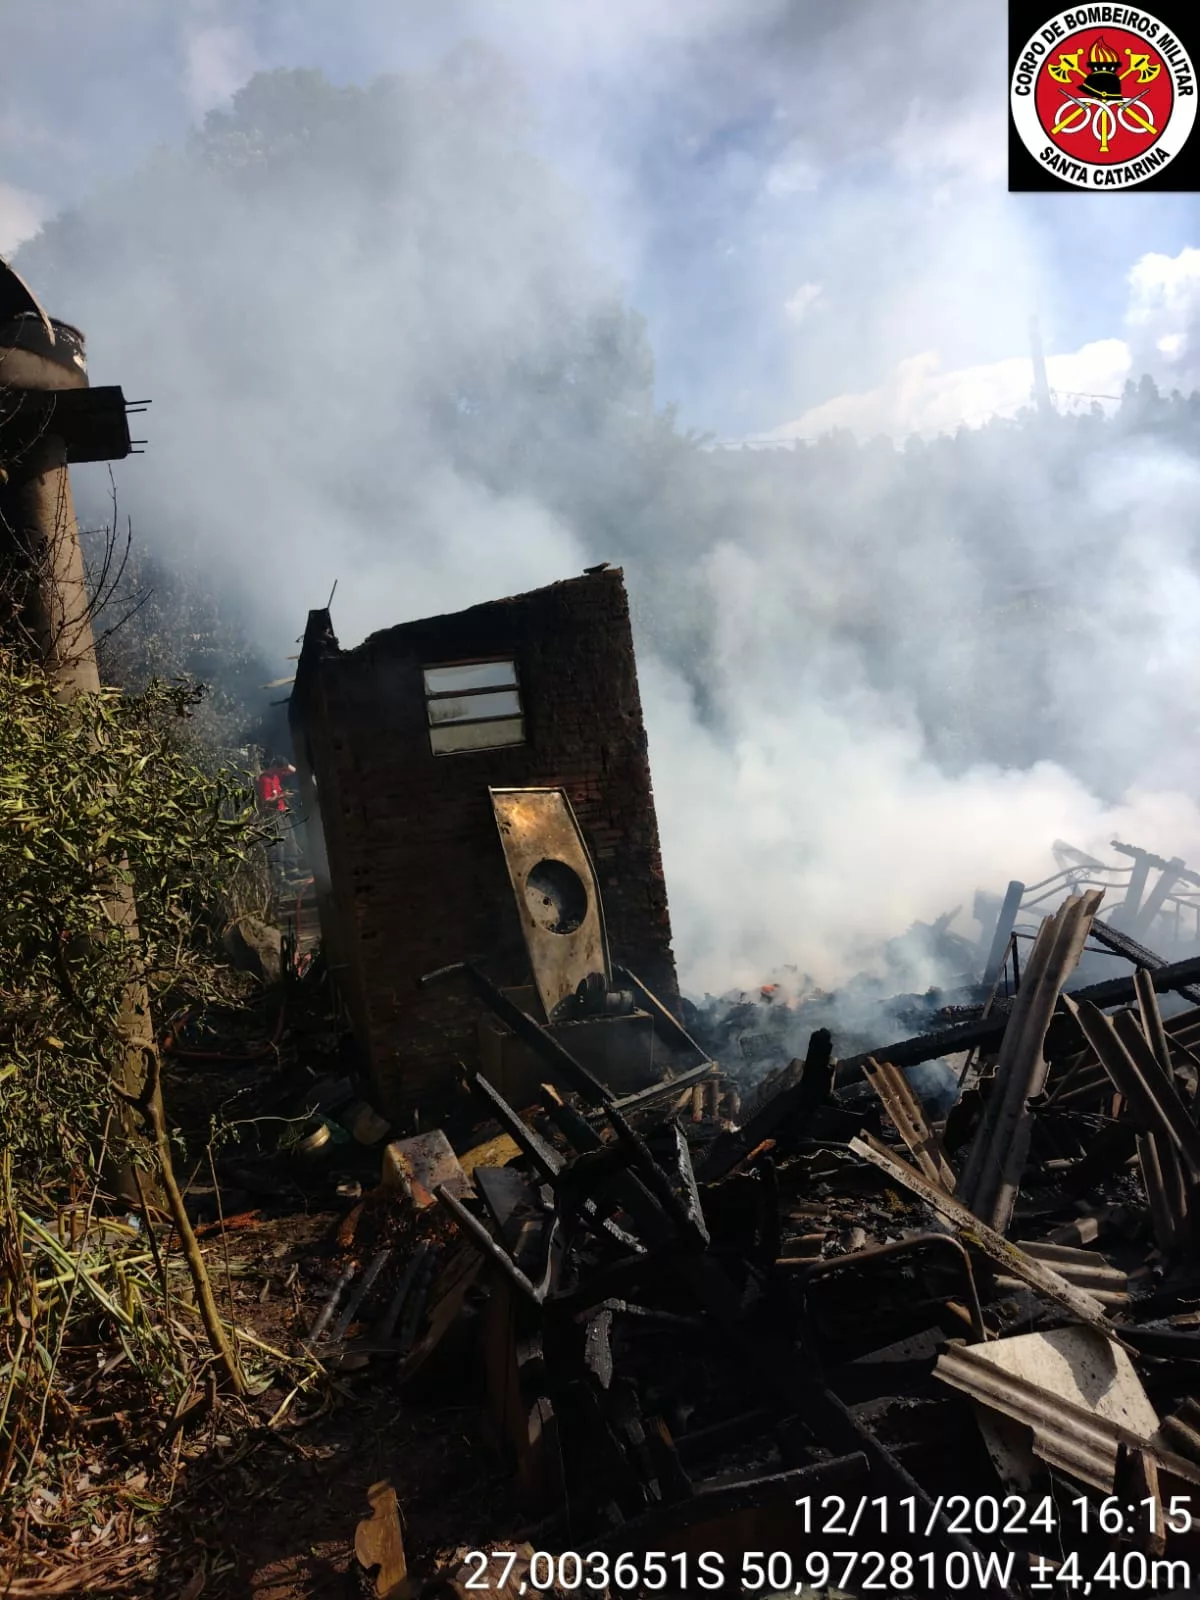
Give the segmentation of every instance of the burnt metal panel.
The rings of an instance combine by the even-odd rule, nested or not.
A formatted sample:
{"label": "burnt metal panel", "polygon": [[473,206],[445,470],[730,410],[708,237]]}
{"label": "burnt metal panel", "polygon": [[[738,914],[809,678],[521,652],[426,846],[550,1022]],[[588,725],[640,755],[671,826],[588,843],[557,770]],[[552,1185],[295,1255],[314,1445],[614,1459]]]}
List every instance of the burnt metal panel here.
{"label": "burnt metal panel", "polygon": [[610,972],[601,901],[594,870],[576,818],[565,792],[560,789],[494,789],[489,790],[536,988],[547,1018],[552,1019],[560,1005],[594,972],[602,975],[607,988]]}

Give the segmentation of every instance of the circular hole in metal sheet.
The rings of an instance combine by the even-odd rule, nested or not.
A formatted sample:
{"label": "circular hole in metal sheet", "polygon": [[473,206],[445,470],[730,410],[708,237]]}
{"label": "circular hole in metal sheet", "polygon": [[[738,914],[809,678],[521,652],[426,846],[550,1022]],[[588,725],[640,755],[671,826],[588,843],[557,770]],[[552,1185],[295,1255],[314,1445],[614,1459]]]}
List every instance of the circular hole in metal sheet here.
{"label": "circular hole in metal sheet", "polygon": [[525,887],[526,902],[535,921],[548,931],[564,935],[572,933],[580,927],[588,912],[588,890],[579,875],[565,862],[546,857],[536,864],[527,875]]}

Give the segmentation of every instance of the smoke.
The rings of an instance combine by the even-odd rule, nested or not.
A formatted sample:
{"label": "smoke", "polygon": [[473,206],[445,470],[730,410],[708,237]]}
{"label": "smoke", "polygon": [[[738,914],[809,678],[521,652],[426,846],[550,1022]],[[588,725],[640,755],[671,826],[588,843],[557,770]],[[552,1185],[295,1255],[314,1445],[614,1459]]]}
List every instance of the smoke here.
{"label": "smoke", "polygon": [[[55,0],[0,69],[9,106],[25,109],[15,193],[66,209],[21,251],[17,264],[50,309],[87,329],[93,379],[151,398],[148,454],[119,470],[120,505],[152,552],[199,568],[260,642],[273,676],[336,579],[335,625],[347,645],[376,628],[541,585],[605,558],[624,564],[631,593],[677,951],[685,984],[722,991],[790,965],[824,985],[879,960],[879,941],[962,903],[956,930],[971,935],[973,890],[1049,874],[1055,837],[1101,855],[1114,835],[1167,855],[1200,853],[1194,711],[1197,684],[1194,410],[1134,424],[1083,415],[901,445],[901,440],[1013,413],[1028,399],[1027,317],[1039,308],[1057,390],[1106,397],[1146,370],[1187,389],[1199,381],[1200,258],[1173,197],[1121,196],[1119,228],[1110,199],[1072,195],[1069,215],[1003,192],[1003,22],[942,0],[838,8],[709,0],[704,5],[441,6],[404,19],[374,0],[338,8],[193,0],[170,11],[114,0],[104,27],[101,88],[120,107],[108,146],[71,123],[71,65],[53,52],[54,28],[76,27],[81,74],[93,11]],[[790,452],[704,451],[681,424],[734,436],[814,440],[834,426],[854,432]],[[79,470],[84,514],[104,515],[104,473]],[[95,83],[80,78],[81,115],[97,127]]]}

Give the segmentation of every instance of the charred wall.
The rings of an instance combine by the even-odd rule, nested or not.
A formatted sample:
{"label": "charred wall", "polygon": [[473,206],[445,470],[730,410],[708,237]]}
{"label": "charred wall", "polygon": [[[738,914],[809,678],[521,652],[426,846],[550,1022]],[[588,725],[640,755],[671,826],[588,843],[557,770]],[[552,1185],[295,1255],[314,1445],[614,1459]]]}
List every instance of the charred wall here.
{"label": "charred wall", "polygon": [[[454,1058],[473,1056],[477,1005],[456,987],[420,991],[422,974],[468,956],[485,957],[489,973],[504,986],[528,982],[528,964],[488,791],[490,787],[563,787],[573,804],[597,871],[613,961],[629,966],[670,1005],[679,1000],[626,592],[620,570],[608,570],[450,615],[409,623],[373,635],[354,650],[340,651],[325,612],[311,613],[289,713],[305,811],[309,814],[325,945],[370,1066],[381,1107],[391,1116],[439,1098]],[[516,666],[525,742],[496,748],[433,754],[424,672],[433,665],[510,659]]]}

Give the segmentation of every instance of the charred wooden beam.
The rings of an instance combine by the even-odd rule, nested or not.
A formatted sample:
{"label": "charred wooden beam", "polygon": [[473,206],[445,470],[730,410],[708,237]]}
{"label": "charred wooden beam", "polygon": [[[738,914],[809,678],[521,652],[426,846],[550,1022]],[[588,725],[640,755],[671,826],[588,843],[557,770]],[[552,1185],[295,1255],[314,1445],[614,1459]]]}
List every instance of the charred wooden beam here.
{"label": "charred wooden beam", "polygon": [[785,1124],[797,1122],[827,1098],[833,1079],[832,1053],[833,1041],[829,1029],[819,1028],[811,1035],[804,1062],[798,1077],[758,1109],[736,1133],[725,1135],[716,1140],[699,1174],[702,1182],[712,1183],[727,1175],[747,1154],[773,1135]]}
{"label": "charred wooden beam", "polygon": [[[978,1046],[993,1045],[1002,1039],[1013,1008],[1012,1003],[1007,1003],[989,1017],[954,1025],[946,1029],[913,1036],[844,1060],[838,1064],[838,1080],[845,1081],[860,1076],[863,1068],[871,1058],[886,1059],[899,1067],[906,1067]],[[1131,976],[1111,979],[1074,991],[1071,997],[1076,1001],[1085,1000],[1098,1007],[1128,1004],[1136,998],[1135,980]],[[1200,956],[1156,968],[1150,973],[1155,992],[1182,992],[1190,985],[1200,983]]]}
{"label": "charred wooden beam", "polygon": [[[1096,939],[1114,953],[1131,962],[1139,969],[1151,972],[1162,970],[1167,964],[1164,959],[1121,930],[1098,918],[1093,920],[1092,933]],[[1176,991],[1196,1005],[1200,1005],[1200,985],[1179,985]]]}

